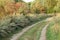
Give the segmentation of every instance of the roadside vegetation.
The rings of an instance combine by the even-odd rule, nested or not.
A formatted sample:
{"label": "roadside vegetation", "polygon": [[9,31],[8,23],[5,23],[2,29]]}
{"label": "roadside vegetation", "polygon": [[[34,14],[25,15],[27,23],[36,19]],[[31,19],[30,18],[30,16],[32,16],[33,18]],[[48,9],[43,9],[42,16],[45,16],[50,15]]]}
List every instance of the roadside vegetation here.
{"label": "roadside vegetation", "polygon": [[54,20],[56,21],[51,22],[51,23],[47,29],[46,37],[47,35],[47,40],[60,40],[60,18],[58,19]]}

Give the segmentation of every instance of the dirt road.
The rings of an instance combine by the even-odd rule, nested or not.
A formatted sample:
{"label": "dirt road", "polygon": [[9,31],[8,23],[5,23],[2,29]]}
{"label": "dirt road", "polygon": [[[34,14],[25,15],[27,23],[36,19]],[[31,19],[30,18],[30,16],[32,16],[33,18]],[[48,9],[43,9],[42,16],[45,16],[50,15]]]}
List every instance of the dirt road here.
{"label": "dirt road", "polygon": [[[40,22],[38,22],[28,27],[23,29],[23,30],[18,33],[13,35],[11,39],[10,37],[10,40],[16,40],[20,37],[27,31],[31,28],[38,24],[42,22],[41,20]],[[49,21],[50,18],[45,19],[47,20],[43,20],[45,21]]]}

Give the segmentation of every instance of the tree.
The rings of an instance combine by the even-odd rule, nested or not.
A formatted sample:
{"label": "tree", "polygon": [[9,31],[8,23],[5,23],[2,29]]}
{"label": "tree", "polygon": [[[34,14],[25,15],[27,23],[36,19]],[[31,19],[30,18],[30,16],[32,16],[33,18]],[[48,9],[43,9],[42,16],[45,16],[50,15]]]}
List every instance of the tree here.
{"label": "tree", "polygon": [[47,12],[49,12],[49,13],[54,11],[54,7],[57,5],[57,1],[55,0],[45,0],[44,6],[47,8]]}
{"label": "tree", "polygon": [[[14,1],[12,0],[6,0],[8,1],[4,0],[0,0],[0,18],[6,17],[5,16],[7,15],[5,7],[6,4],[9,4],[6,2],[12,3]],[[2,16],[3,16],[4,17],[2,17]]]}
{"label": "tree", "polygon": [[57,4],[54,8],[54,10],[57,10],[55,11],[60,12],[60,0],[57,0]]}
{"label": "tree", "polygon": [[[40,13],[40,9],[42,5],[40,4],[40,0],[35,0],[35,1],[31,3],[31,11],[37,13]],[[37,11],[38,11],[39,12],[37,12]]]}
{"label": "tree", "polygon": [[46,13],[42,11],[46,11],[46,7],[44,5],[44,1],[40,0],[35,0],[35,1],[31,3],[31,11],[37,13],[37,14],[44,13]]}

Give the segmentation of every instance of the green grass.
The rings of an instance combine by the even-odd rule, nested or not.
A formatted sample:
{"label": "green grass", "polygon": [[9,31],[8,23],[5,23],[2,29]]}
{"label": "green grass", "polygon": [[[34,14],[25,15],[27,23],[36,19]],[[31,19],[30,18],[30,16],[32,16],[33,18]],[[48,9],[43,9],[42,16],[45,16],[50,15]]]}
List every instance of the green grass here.
{"label": "green grass", "polygon": [[25,33],[17,40],[38,40],[40,38],[40,34],[42,29],[46,24],[47,22],[44,21],[36,25]]}
{"label": "green grass", "polygon": [[47,40],[60,40],[60,20],[57,20],[57,23],[53,22],[52,21],[47,30],[47,35],[46,33],[47,37]]}

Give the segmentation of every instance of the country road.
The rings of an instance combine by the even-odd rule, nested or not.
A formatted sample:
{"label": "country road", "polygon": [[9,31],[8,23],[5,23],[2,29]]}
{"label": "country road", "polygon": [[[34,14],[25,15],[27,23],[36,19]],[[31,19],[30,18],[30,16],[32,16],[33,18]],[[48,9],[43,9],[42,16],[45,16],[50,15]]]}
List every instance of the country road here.
{"label": "country road", "polygon": [[[38,22],[28,27],[23,29],[23,30],[18,33],[13,35],[10,39],[11,40],[16,40],[20,37],[27,31],[31,28],[40,23],[41,22],[43,22],[41,21],[39,22]],[[44,21],[48,21],[48,23],[51,18],[47,18],[46,20],[42,20]]]}
{"label": "country road", "polygon": [[38,22],[28,27],[23,29],[23,30],[16,34],[14,34],[10,40],[16,40],[21,36],[27,31],[31,28],[40,23],[41,22],[43,22],[41,21],[39,22]]}

